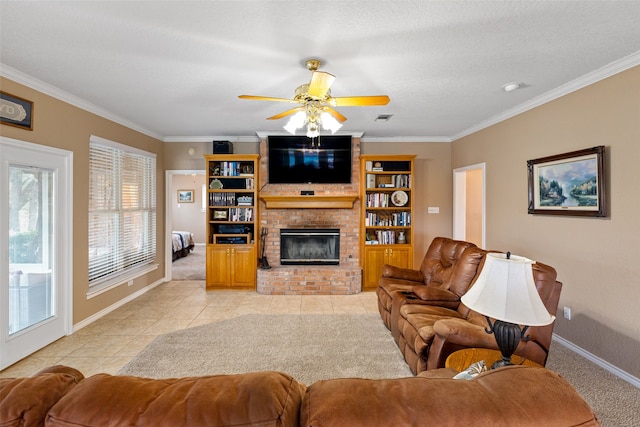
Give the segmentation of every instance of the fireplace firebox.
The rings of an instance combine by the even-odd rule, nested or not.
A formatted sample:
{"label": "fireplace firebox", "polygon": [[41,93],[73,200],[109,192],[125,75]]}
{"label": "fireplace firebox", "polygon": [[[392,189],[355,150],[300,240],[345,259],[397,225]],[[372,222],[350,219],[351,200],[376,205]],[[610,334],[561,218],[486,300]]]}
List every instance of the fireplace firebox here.
{"label": "fireplace firebox", "polygon": [[280,229],[280,265],[339,265],[340,255],[340,229],[335,229],[305,228],[299,229]]}

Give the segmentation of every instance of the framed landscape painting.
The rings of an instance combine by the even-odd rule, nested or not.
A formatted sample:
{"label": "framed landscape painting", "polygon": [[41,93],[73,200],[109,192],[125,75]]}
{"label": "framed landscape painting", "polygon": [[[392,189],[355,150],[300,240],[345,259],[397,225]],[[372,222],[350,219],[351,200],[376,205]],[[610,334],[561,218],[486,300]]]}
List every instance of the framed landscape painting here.
{"label": "framed landscape painting", "polygon": [[177,199],[178,203],[193,203],[194,201],[194,190],[178,190],[178,195]]}
{"label": "framed landscape painting", "polygon": [[529,198],[528,213],[533,214],[582,216],[606,217],[605,180],[605,146],[599,146],[591,148],[537,159],[528,161],[528,194]]}

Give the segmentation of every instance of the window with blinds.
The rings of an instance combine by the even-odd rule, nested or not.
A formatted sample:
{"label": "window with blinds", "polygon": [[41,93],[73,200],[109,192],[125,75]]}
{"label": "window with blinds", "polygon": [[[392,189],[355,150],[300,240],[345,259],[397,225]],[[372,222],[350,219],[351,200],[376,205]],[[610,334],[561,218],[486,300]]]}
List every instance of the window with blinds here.
{"label": "window with blinds", "polygon": [[100,138],[92,136],[90,140],[89,187],[89,286],[94,287],[116,277],[153,262],[156,255],[156,156],[150,153]]}

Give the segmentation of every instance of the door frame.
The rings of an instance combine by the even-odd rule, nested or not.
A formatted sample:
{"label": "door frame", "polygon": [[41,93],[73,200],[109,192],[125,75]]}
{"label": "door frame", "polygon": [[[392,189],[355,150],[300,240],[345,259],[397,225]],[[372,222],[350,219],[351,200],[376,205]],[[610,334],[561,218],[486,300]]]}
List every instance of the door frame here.
{"label": "door frame", "polygon": [[[57,148],[0,136],[0,141],[4,147],[11,148],[24,151],[24,159],[33,159],[33,153],[57,157],[57,172],[54,176],[55,196],[54,214],[55,222],[55,245],[54,250],[58,255],[53,259],[56,269],[53,283],[57,286],[54,302],[56,306],[55,315],[61,322],[62,330],[62,335],[51,339],[43,328],[47,323],[17,333],[15,339],[24,338],[25,334],[33,333],[37,334],[36,340],[25,340],[29,343],[17,352],[9,351],[7,360],[0,360],[0,371],[65,335],[70,335],[73,330],[73,171],[73,152]],[[0,307],[8,303],[9,274],[8,269],[8,219],[3,211],[0,215],[2,219],[0,226],[0,268]],[[8,335],[8,313],[3,309],[0,321],[0,341],[4,344],[10,341]],[[44,169],[51,166],[35,160],[29,160],[18,163],[24,166],[32,166]],[[8,167],[3,169],[0,181],[2,187],[8,186]],[[47,344],[41,345],[46,340]]]}
{"label": "door frame", "polygon": [[467,210],[466,201],[467,188],[466,181],[466,176],[468,172],[473,171],[480,170],[482,174],[481,217],[481,234],[482,232],[481,242],[482,248],[486,248],[486,163],[481,163],[459,168],[453,169],[453,239],[465,240],[466,232],[466,214]]}
{"label": "door frame", "polygon": [[[200,169],[198,170],[166,170],[165,173],[165,240],[166,244],[165,255],[165,275],[164,280],[168,282],[172,280],[172,228],[172,204],[174,195],[172,192],[172,180],[174,175],[206,175],[206,169]],[[195,189],[195,191],[200,191],[200,189]]]}

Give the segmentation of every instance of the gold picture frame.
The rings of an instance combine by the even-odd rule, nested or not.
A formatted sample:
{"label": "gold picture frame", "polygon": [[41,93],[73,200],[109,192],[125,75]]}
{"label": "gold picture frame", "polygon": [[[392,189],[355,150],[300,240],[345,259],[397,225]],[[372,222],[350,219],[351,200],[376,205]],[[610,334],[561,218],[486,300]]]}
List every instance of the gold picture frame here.
{"label": "gold picture frame", "polygon": [[188,189],[190,190],[186,190],[182,189],[184,190],[177,190],[177,202],[180,203],[194,203],[194,190]]}

